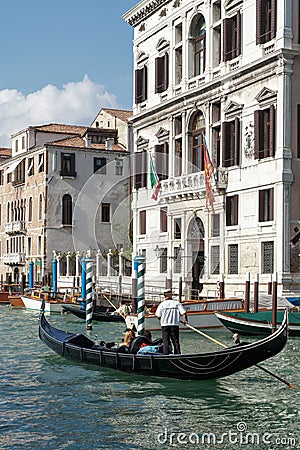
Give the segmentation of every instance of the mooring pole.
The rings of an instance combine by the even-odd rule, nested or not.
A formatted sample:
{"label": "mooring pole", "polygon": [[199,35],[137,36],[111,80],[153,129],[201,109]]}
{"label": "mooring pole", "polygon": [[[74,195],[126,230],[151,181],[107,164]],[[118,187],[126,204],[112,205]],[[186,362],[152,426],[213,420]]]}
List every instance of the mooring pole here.
{"label": "mooring pole", "polygon": [[85,309],[86,307],[86,260],[84,256],[81,261],[81,296],[82,300],[81,305],[81,309]]}
{"label": "mooring pole", "polygon": [[92,289],[93,267],[93,261],[90,257],[85,259],[86,279],[86,284],[85,282],[86,287],[85,291],[86,299],[86,329],[91,331],[92,327],[92,318],[93,308]]}
{"label": "mooring pole", "polygon": [[132,261],[132,313],[137,313],[137,271],[138,265],[135,261],[136,256],[133,256]]}
{"label": "mooring pole", "polygon": [[271,295],[272,293],[272,273],[270,276],[270,281],[268,283],[268,295]]}
{"label": "mooring pole", "polygon": [[250,305],[250,272],[247,272],[246,276],[245,289],[245,302],[244,309],[246,313],[249,313]]}
{"label": "mooring pole", "polygon": [[254,289],[254,312],[258,312],[259,304],[258,291],[259,293],[259,274],[257,273],[255,274]]}
{"label": "mooring pole", "polygon": [[276,330],[277,318],[277,273],[274,274],[274,279],[272,285],[272,332],[273,334]]}
{"label": "mooring pole", "polygon": [[137,303],[138,325],[138,335],[144,335],[144,317],[145,295],[144,283],[145,261],[145,257],[141,255],[134,257],[134,264],[136,265],[137,275]]}
{"label": "mooring pole", "polygon": [[224,279],[224,275],[222,274],[220,275],[219,288],[219,297],[220,299],[224,299],[225,297]]}
{"label": "mooring pole", "polygon": [[34,262],[31,260],[29,263],[29,288],[34,289]]}
{"label": "mooring pole", "polygon": [[53,297],[56,298],[57,290],[57,260],[55,257],[52,261],[52,285]]}

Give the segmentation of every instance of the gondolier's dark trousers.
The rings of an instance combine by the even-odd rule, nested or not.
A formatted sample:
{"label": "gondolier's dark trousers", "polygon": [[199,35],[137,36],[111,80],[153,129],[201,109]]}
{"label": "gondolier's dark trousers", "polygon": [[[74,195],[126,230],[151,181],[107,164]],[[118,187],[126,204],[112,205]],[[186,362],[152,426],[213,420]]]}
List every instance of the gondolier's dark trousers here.
{"label": "gondolier's dark trousers", "polygon": [[174,349],[174,354],[180,354],[179,332],[179,324],[178,326],[172,325],[168,325],[170,326],[162,326],[163,351],[164,356],[169,354],[169,347],[170,341],[172,342]]}

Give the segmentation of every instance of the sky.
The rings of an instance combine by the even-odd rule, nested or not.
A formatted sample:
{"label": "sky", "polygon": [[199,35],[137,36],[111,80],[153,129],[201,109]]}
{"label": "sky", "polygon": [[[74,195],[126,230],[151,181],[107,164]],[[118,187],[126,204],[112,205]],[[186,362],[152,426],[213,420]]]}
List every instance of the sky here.
{"label": "sky", "polygon": [[50,123],[58,123],[82,125],[89,125],[102,107],[125,109],[132,109],[133,63],[133,30],[122,17],[128,11],[137,4],[138,0],[53,0],[49,1],[33,0],[1,0],[0,50],[0,147],[11,147],[11,135],[29,126]]}

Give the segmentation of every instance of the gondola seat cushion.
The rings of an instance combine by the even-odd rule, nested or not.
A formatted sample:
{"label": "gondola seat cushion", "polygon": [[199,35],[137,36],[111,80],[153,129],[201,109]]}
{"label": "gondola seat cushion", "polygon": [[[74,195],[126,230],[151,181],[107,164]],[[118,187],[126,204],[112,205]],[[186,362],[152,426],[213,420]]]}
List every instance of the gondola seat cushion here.
{"label": "gondola seat cushion", "polygon": [[136,336],[132,341],[130,345],[130,353],[136,354],[143,344],[147,345],[148,346],[152,344],[152,341],[148,338],[145,336]]}
{"label": "gondola seat cushion", "polygon": [[161,354],[163,351],[163,346],[161,345],[147,345],[149,346],[144,346],[139,349],[137,354],[139,355],[141,354],[145,355],[154,354]]}

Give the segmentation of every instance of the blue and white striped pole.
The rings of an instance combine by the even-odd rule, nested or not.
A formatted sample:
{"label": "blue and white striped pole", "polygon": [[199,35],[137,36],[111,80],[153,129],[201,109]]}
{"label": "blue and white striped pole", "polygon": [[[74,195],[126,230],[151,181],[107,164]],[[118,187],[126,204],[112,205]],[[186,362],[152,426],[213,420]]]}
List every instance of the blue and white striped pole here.
{"label": "blue and white striped pole", "polygon": [[89,258],[85,258],[86,272],[86,329],[91,331],[92,327],[92,320],[93,308],[92,289],[93,267],[93,260]]}
{"label": "blue and white striped pole", "polygon": [[137,304],[138,326],[138,335],[144,335],[144,328],[145,330],[144,321],[144,316],[145,294],[144,284],[145,262],[145,257],[141,255],[134,257],[134,268],[137,272]]}
{"label": "blue and white striped pole", "polygon": [[57,260],[55,257],[52,261],[52,285],[53,295],[55,299],[57,292]]}

